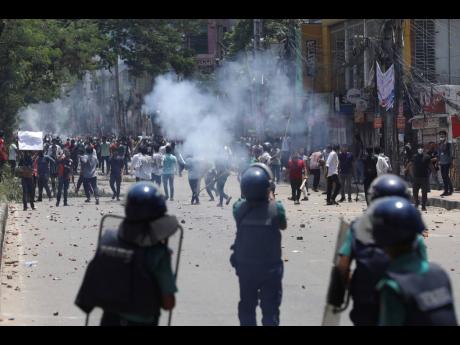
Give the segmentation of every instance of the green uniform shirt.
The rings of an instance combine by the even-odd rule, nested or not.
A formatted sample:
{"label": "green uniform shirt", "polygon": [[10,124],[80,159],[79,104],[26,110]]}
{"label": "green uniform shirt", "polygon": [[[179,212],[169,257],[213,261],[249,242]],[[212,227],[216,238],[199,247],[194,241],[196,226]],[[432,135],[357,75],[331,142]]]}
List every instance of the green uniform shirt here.
{"label": "green uniform shirt", "polygon": [[[275,204],[276,202],[277,213],[280,225],[281,224],[286,224],[286,213],[284,207],[281,202],[282,201],[276,201]],[[243,202],[247,202],[246,201],[245,199],[239,199],[234,203],[233,208],[233,216],[236,221],[236,217],[237,213]]]}
{"label": "green uniform shirt", "polygon": [[[162,295],[172,295],[177,292],[177,289],[174,276],[171,265],[171,257],[169,253],[169,249],[163,245],[157,245],[147,249],[146,257],[148,269],[152,276],[157,282]],[[153,323],[159,318],[160,310],[158,310],[157,313],[149,317],[127,314],[121,314],[122,317],[130,321],[145,323]]]}
{"label": "green uniform shirt", "polygon": [[[377,285],[377,289],[380,291],[380,305],[379,326],[399,326],[404,325],[406,318],[406,307],[399,296],[400,288],[397,282],[387,277],[381,280]],[[400,273],[407,272],[422,274],[427,272],[429,268],[429,264],[426,259],[412,253],[406,253],[391,261],[388,271],[392,271]]]}

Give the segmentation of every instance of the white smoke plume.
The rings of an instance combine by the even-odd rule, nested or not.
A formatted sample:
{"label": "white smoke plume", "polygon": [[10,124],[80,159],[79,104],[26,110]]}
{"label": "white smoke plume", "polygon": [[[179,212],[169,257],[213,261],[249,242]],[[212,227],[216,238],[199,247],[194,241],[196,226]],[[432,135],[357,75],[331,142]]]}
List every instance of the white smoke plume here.
{"label": "white smoke plume", "polygon": [[[265,133],[273,133],[276,137],[284,136],[294,100],[294,89],[283,67],[283,62],[274,52],[268,51],[258,55],[255,59],[242,55],[235,61],[228,61],[216,71],[214,89],[204,88],[198,81],[188,80],[180,80],[173,74],[162,75],[156,78],[152,92],[145,97],[143,109],[144,113],[157,113],[157,122],[161,127],[164,135],[168,138],[184,140],[183,152],[208,159],[215,159],[224,147],[230,143],[234,137],[240,135],[239,127],[243,122],[251,124],[251,119],[255,118],[254,113],[255,105],[260,105],[260,115],[264,120],[262,124]],[[290,119],[290,133],[302,134],[308,126],[305,113],[300,116],[301,120]],[[255,96],[250,93],[257,89],[257,104],[254,100]],[[301,99],[297,99],[300,105]]]}

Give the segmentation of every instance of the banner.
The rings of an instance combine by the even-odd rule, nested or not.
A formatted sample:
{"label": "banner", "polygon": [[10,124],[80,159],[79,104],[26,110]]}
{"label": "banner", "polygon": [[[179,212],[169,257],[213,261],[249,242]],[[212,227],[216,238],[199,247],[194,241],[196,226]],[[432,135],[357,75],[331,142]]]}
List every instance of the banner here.
{"label": "banner", "polygon": [[395,99],[394,90],[395,79],[394,72],[394,65],[392,65],[384,74],[381,70],[380,65],[376,61],[377,71],[377,84],[379,103],[387,111],[393,107],[394,103],[394,97]]}
{"label": "banner", "polygon": [[19,150],[21,150],[38,151],[43,150],[43,132],[20,131],[18,132],[18,136]]}

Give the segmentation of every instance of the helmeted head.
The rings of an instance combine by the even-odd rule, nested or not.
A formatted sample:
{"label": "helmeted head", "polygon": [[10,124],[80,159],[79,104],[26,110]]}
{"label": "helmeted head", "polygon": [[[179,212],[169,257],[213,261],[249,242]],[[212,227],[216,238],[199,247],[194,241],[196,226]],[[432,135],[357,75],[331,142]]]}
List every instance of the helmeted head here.
{"label": "helmeted head", "polygon": [[390,196],[398,196],[410,200],[411,196],[408,185],[403,179],[396,175],[392,174],[385,174],[376,178],[372,183],[369,188],[369,201],[373,201],[379,198]]}
{"label": "helmeted head", "polygon": [[417,235],[422,233],[426,228],[420,213],[412,204],[409,200],[399,197],[385,197],[374,202],[367,211],[372,228],[372,235],[376,244],[382,247],[388,247],[405,244],[409,244],[415,240]]}
{"label": "helmeted head", "polygon": [[125,210],[126,220],[129,222],[138,222],[151,221],[161,217],[166,213],[167,209],[165,201],[163,197],[152,182],[143,181],[134,184],[129,190],[127,194]]}
{"label": "helmeted head", "polygon": [[273,179],[273,175],[269,167],[262,163],[255,163],[250,166],[243,174],[241,178],[241,193],[244,198],[249,201],[261,201],[268,200],[268,192],[271,186],[271,182]]}

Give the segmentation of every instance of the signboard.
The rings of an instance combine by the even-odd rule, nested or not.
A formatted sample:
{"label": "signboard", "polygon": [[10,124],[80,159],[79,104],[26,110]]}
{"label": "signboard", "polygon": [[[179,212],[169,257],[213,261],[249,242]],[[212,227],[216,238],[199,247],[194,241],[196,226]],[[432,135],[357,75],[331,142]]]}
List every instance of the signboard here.
{"label": "signboard", "polygon": [[406,119],[405,117],[400,115],[399,117],[398,115],[396,119],[397,123],[397,129],[405,129]]}
{"label": "signboard", "polygon": [[452,117],[451,115],[452,133],[452,138],[459,138],[460,136],[460,117],[457,115],[453,115]]}
{"label": "signboard", "polygon": [[412,120],[412,129],[421,129],[434,128],[438,128],[439,126],[439,118],[437,117],[428,117],[424,119],[422,118]]}
{"label": "signboard", "polygon": [[43,132],[22,131],[18,131],[18,138],[19,150],[30,151],[39,151],[43,150]]}
{"label": "signboard", "polygon": [[374,120],[374,129],[382,128],[383,126],[383,122],[382,117],[375,117]]}

